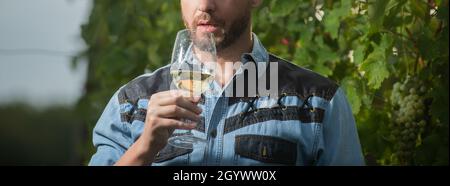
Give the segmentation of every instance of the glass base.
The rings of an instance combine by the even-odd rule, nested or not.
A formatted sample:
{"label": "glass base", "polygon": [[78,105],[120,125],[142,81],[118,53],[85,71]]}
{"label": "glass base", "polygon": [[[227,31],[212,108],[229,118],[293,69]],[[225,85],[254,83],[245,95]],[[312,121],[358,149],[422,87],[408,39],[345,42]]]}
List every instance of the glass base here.
{"label": "glass base", "polygon": [[206,140],[196,137],[193,135],[188,133],[181,135],[172,137],[168,139],[168,144],[175,147],[179,148],[188,149],[193,149],[193,146],[196,145],[200,144],[201,145],[206,144]]}

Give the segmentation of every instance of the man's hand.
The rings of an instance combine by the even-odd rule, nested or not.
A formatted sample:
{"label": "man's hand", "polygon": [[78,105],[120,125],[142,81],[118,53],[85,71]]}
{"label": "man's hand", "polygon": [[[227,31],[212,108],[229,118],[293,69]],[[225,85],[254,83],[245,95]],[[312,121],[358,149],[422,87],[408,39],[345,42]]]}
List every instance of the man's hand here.
{"label": "man's hand", "polygon": [[[188,97],[184,97],[185,93],[178,91],[171,91],[167,92],[158,93],[152,96],[149,102],[144,130],[141,136],[144,139],[149,142],[152,148],[156,148],[159,152],[167,143],[167,140],[175,129],[184,129],[189,130],[195,128],[196,123],[200,121],[200,117],[201,109],[196,104],[199,100],[199,98]],[[195,123],[186,123],[179,120],[181,119],[187,119],[192,121]]]}
{"label": "man's hand", "polygon": [[[133,144],[116,164],[117,165],[150,165],[158,152],[167,145],[167,141],[175,129],[182,129],[189,130],[195,128],[196,123],[200,121],[200,117],[199,115],[202,111],[196,104],[200,98],[198,97],[186,97],[190,93],[182,91],[175,90],[173,91],[169,91],[153,94],[149,101],[147,111],[144,129],[139,139]],[[186,119],[194,122],[191,123],[182,122],[185,119]]]}

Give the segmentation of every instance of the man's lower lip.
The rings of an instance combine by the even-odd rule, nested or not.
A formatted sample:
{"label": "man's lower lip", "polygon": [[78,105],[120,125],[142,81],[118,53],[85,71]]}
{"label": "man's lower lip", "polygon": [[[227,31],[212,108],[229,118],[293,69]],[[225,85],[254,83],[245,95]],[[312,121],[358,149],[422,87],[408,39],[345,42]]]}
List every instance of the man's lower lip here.
{"label": "man's lower lip", "polygon": [[198,31],[203,32],[216,32],[218,29],[218,27],[210,25],[199,25],[197,28]]}

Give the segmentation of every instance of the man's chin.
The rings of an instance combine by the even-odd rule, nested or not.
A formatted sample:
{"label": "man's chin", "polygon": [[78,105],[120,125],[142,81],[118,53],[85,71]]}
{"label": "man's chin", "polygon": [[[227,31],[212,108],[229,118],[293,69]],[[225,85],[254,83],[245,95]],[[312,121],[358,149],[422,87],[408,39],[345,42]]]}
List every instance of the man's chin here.
{"label": "man's chin", "polygon": [[[200,32],[196,31],[196,40],[200,42],[207,42],[210,38],[209,39],[211,33],[209,32]],[[216,33],[212,33],[214,38],[214,43],[215,41],[216,46],[220,46],[220,45],[224,40],[224,34],[223,36],[222,32],[218,32],[216,35]]]}

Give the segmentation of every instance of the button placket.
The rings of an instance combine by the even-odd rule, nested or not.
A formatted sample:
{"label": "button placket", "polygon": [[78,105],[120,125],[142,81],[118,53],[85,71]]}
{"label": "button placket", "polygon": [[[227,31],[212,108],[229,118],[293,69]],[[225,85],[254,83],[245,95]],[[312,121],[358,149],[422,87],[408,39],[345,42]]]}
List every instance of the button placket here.
{"label": "button placket", "polygon": [[218,118],[217,117],[218,121],[216,128],[215,127],[216,135],[216,143],[217,148],[216,156],[217,154],[216,160],[216,164],[219,165],[222,159],[223,153],[223,138],[224,138],[223,134],[223,130],[226,116],[228,105],[228,98],[224,97],[221,97],[221,102],[223,102],[224,103],[220,104],[220,112],[217,112],[220,114]]}
{"label": "button placket", "polygon": [[[219,113],[219,115],[220,115],[222,111],[221,112],[222,107],[221,100],[223,98],[218,98],[217,101],[211,98],[208,102],[208,120],[206,132],[208,144],[206,147],[205,152],[205,161],[207,165],[210,163],[214,162],[215,164],[216,159],[209,160],[209,156],[214,157],[216,156],[216,151],[215,153],[214,149],[216,142],[216,138],[212,138],[211,133],[212,130],[216,130],[216,135],[217,137],[217,126],[220,121],[220,116],[218,116],[214,116],[214,113]],[[216,101],[215,103],[213,102]]]}

